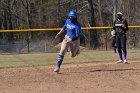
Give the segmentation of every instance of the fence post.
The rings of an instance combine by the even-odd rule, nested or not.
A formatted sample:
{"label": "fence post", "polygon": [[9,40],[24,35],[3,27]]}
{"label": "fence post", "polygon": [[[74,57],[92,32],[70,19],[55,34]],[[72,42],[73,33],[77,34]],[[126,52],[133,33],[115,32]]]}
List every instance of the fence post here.
{"label": "fence post", "polygon": [[44,47],[46,53],[47,49],[47,43],[45,41],[45,49]]}
{"label": "fence post", "polygon": [[27,30],[27,38],[28,50],[27,50],[29,54],[30,50],[30,41],[29,32]]}
{"label": "fence post", "polygon": [[106,41],[106,52],[108,50],[107,45],[108,47],[107,36],[107,30],[105,29]]}

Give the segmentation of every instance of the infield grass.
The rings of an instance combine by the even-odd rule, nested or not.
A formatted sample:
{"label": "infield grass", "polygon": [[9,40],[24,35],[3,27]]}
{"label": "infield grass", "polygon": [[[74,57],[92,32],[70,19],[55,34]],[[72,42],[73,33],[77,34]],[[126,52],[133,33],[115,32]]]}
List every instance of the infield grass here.
{"label": "infield grass", "polygon": [[[0,54],[0,68],[11,67],[17,67],[32,66],[45,65],[52,64],[56,64],[57,60],[57,57],[58,53],[31,53],[27,54]],[[84,51],[80,53],[80,55],[74,58],[71,58],[69,55],[69,53],[66,53],[66,55],[64,59],[64,64],[67,63],[74,63],[91,62],[106,62],[104,61],[112,62],[110,61],[115,62],[117,59],[118,61],[118,54],[113,53],[113,51],[100,51],[96,50],[98,51]],[[134,60],[140,60],[140,50],[128,50],[128,59],[129,61]]]}

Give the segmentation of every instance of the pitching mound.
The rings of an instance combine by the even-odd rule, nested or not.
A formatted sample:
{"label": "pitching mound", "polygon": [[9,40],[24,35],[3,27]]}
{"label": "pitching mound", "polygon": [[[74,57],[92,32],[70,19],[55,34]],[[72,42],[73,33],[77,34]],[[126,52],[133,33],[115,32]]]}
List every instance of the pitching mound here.
{"label": "pitching mound", "polygon": [[0,93],[140,93],[140,62],[132,62],[129,64],[125,64],[105,63],[92,63],[72,64],[63,64],[62,66],[61,73],[58,74],[53,72],[53,70],[55,66],[50,65],[48,66],[30,67],[14,68],[6,68],[0,69]]}

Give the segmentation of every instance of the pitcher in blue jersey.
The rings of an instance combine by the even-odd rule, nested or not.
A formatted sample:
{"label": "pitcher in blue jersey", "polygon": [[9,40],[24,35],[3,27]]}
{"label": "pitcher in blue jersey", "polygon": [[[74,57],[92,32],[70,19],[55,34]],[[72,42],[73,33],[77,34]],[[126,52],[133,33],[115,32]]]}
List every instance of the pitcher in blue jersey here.
{"label": "pitcher in blue jersey", "polygon": [[55,67],[54,72],[59,72],[60,70],[61,65],[64,58],[65,53],[70,46],[70,53],[71,57],[74,57],[80,53],[80,42],[81,26],[80,24],[77,20],[77,15],[76,11],[70,11],[68,14],[68,18],[65,23],[61,30],[60,31],[56,36],[55,38],[59,37],[61,34],[62,33],[65,31],[66,31],[66,34],[64,39],[63,40],[61,47],[60,53],[58,55],[58,59],[56,69]]}

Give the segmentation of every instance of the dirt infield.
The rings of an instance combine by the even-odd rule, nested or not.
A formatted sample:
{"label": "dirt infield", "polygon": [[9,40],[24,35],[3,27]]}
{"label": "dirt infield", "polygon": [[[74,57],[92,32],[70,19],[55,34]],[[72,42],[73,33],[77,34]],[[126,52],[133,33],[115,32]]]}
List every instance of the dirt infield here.
{"label": "dirt infield", "polygon": [[63,64],[62,66],[61,73],[57,74],[53,72],[54,67],[53,65],[45,66],[31,67],[11,68],[4,68],[0,69],[0,93],[140,93],[140,62],[130,62],[130,64],[117,64],[109,62],[109,63],[104,62],[102,63],[91,63],[71,64]]}

